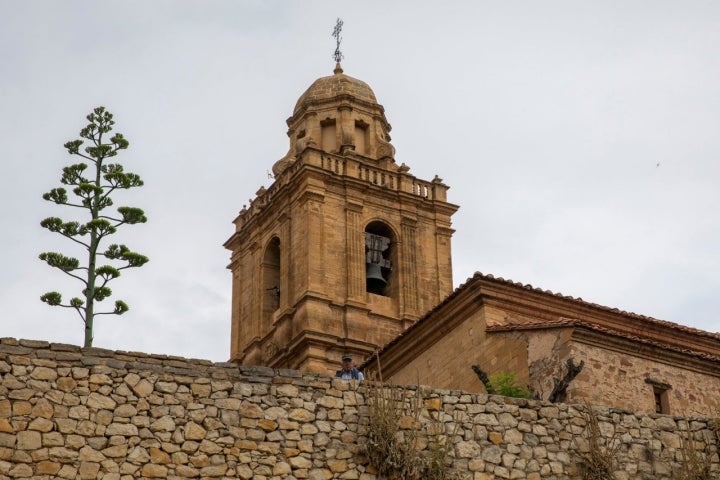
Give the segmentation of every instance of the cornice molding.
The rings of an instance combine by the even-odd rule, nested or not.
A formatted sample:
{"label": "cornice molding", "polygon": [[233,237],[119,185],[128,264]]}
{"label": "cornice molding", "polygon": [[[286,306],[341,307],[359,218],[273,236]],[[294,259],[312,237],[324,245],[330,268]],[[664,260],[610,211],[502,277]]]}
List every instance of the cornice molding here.
{"label": "cornice molding", "polygon": [[720,378],[720,361],[716,361],[706,358],[699,358],[688,352],[681,352],[650,343],[634,340],[607,332],[601,332],[579,325],[574,327],[571,339],[585,344],[631,356],[643,358],[650,361],[714,376]]}
{"label": "cornice molding", "polygon": [[479,284],[482,296],[488,304],[504,310],[534,318],[548,320],[556,320],[562,318],[574,318],[586,323],[597,324],[621,332],[684,348],[695,350],[720,357],[720,340],[713,340],[711,335],[700,335],[667,323],[606,307],[585,302],[581,299],[544,292],[526,285],[519,285],[485,277],[471,279],[467,286]]}

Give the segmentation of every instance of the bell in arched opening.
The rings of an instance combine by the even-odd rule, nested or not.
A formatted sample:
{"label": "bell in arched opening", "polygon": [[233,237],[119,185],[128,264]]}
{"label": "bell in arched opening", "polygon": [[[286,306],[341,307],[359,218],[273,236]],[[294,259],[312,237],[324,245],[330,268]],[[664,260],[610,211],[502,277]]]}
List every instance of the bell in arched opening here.
{"label": "bell in arched opening", "polygon": [[387,276],[389,273],[391,265],[390,259],[386,257],[390,244],[390,239],[384,236],[368,232],[367,231],[365,240],[366,246],[366,291],[378,295],[384,295],[387,284]]}

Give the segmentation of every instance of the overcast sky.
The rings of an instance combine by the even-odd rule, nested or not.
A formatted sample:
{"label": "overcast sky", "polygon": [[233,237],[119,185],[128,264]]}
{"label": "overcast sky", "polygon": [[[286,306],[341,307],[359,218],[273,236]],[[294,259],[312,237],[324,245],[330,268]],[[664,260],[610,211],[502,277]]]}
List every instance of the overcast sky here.
{"label": "overcast sky", "polygon": [[85,114],[102,104],[115,114],[116,128],[131,144],[116,160],[145,180],[145,187],[117,196],[115,204],[143,207],[149,223],[122,228],[109,241],[124,243],[152,259],[144,268],[129,270],[109,286],[132,309],[122,317],[106,316],[96,320],[95,346],[225,361],[229,355],[231,274],[226,269],[230,254],[221,245],[233,232],[232,220],[261,185],[270,186],[267,171],[287,152],[286,122],[298,97],[316,78],[332,74],[335,18],[343,17],[344,72],[368,83],[385,109],[398,163],[406,163],[418,178],[429,180],[437,173],[451,188],[448,200],[462,207],[454,217],[453,258],[455,286],[479,271],[612,307],[715,332],[720,328],[720,1],[495,1],[440,2],[242,1],[0,1],[0,143],[2,147],[0,317],[0,335],[82,345],[83,327],[75,312],[41,304],[39,295],[58,289],[68,298],[79,294],[79,284],[41,262],[37,254],[47,250],[77,254],[68,241],[38,226],[46,216],[70,219],[77,212],[42,200],[42,194],[59,185],[61,168],[75,161],[61,146],[86,125]]}

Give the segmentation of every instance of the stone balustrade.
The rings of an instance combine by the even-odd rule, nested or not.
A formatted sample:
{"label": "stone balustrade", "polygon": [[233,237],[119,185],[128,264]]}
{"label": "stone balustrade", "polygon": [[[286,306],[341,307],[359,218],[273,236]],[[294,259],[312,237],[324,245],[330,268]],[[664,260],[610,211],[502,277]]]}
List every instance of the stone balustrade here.
{"label": "stone balustrade", "polygon": [[327,154],[319,150],[308,148],[300,157],[277,177],[268,189],[261,188],[254,199],[250,199],[249,204],[244,207],[235,221],[238,229],[256,214],[272,202],[278,192],[289,183],[296,172],[305,165],[318,167],[335,175],[342,176],[383,187],[391,191],[398,191],[429,200],[446,202],[448,187],[438,179],[431,181],[425,181],[415,177],[402,168],[398,172],[394,172],[370,165],[352,157]]}

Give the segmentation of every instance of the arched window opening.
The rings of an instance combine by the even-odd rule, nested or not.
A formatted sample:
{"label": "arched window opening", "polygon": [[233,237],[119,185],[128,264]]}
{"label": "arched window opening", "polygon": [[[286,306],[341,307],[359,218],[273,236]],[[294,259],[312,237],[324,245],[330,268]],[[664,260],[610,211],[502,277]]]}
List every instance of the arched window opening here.
{"label": "arched window opening", "polygon": [[380,222],[373,222],[366,227],[365,234],[366,283],[366,291],[377,295],[390,296],[392,275],[394,242],[392,240],[392,232],[387,225]]}
{"label": "arched window opening", "polygon": [[262,296],[262,318],[266,320],[270,319],[275,311],[279,308],[281,296],[280,285],[280,242],[278,238],[274,237],[267,246],[263,257],[262,268],[262,283],[263,287]]}

